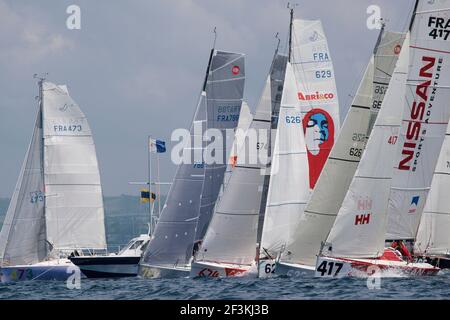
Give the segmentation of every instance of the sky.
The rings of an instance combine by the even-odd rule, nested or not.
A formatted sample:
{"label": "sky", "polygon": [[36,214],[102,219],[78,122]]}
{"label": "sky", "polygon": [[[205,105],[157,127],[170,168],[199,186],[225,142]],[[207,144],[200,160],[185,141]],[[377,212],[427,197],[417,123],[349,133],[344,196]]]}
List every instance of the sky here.
{"label": "sky", "polygon": [[[170,162],[170,137],[173,130],[179,128],[189,128],[199,95],[214,37],[213,30],[217,28],[217,49],[246,53],[246,77],[245,98],[253,111],[264,85],[277,42],[275,35],[279,33],[285,51],[289,22],[288,1],[274,0],[149,0],[0,0],[0,197],[11,197],[31,136],[37,108],[37,83],[32,74],[48,73],[47,79],[58,84],[67,84],[71,95],[86,115],[94,136],[104,195],[138,194],[140,187],[128,183],[132,181],[145,181],[147,176],[147,136],[151,136],[168,142],[168,152],[160,157],[160,180],[170,182],[177,168]],[[374,47],[379,30],[367,28],[368,6],[377,5],[390,31],[406,31],[415,0],[303,0],[295,9],[295,18],[322,20],[335,70],[340,106],[341,120],[344,118]],[[65,12],[69,5],[78,5],[81,10],[81,30],[69,30],[65,24],[69,14]]]}

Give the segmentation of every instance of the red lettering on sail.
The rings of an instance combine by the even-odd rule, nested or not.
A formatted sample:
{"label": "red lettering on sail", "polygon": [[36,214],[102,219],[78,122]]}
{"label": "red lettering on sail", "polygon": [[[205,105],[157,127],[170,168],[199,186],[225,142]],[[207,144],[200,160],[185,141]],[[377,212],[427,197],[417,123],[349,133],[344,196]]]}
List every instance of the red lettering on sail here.
{"label": "red lettering on sail", "polygon": [[422,61],[426,64],[420,69],[419,76],[422,78],[428,78],[428,79],[418,84],[415,91],[416,95],[411,107],[411,111],[409,115],[409,119],[404,120],[409,122],[406,132],[406,140],[403,146],[402,155],[398,168],[401,170],[407,171],[411,170],[411,163],[414,157],[415,151],[421,130],[423,118],[425,113],[426,103],[428,100],[428,90],[431,85],[431,79],[433,76],[432,70],[437,62],[435,57],[422,56]]}

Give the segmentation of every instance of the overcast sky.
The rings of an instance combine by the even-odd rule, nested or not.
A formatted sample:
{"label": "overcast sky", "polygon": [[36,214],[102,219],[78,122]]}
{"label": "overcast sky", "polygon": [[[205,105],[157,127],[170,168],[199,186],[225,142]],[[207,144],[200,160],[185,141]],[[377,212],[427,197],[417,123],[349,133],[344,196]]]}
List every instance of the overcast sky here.
{"label": "overcast sky", "polygon": [[[128,181],[144,181],[147,175],[147,135],[169,141],[172,130],[176,128],[189,128],[202,83],[213,38],[212,31],[216,25],[218,32],[217,49],[246,53],[246,82],[245,97],[253,110],[261,92],[276,45],[275,34],[279,32],[284,43],[288,33],[289,13],[286,7],[287,1],[274,0],[72,0],[0,0],[0,197],[10,197],[14,188],[33,128],[37,106],[35,99],[37,88],[33,73],[49,72],[49,81],[68,85],[71,95],[86,114],[94,135],[104,191],[104,195],[137,194],[140,187],[129,185]],[[415,0],[302,0],[296,10],[296,18],[321,19],[327,36],[335,69],[342,119],[345,115],[369,58],[378,35],[378,30],[369,30],[366,25],[368,5],[378,5],[390,31],[402,31],[406,29]],[[66,26],[66,9],[71,3],[81,7],[81,30],[68,30]],[[161,157],[161,180],[171,181],[175,171],[169,152]]]}

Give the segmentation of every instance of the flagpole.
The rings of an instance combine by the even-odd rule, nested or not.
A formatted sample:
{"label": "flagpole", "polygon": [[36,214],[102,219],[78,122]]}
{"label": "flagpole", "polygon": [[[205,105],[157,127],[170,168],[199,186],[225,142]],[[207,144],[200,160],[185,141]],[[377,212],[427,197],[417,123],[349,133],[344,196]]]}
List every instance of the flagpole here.
{"label": "flagpole", "polygon": [[149,210],[150,220],[149,235],[152,236],[153,232],[153,207],[151,201],[151,183],[152,179],[151,164],[151,155],[152,151],[150,147],[151,139],[150,135],[149,137],[148,135],[148,141],[147,145],[148,149],[148,180],[149,200]]}
{"label": "flagpole", "polygon": [[160,179],[160,157],[158,152],[157,155],[157,173],[158,189],[158,193],[157,198],[158,196],[158,218],[160,217],[161,213],[161,193],[160,188],[161,190]]}

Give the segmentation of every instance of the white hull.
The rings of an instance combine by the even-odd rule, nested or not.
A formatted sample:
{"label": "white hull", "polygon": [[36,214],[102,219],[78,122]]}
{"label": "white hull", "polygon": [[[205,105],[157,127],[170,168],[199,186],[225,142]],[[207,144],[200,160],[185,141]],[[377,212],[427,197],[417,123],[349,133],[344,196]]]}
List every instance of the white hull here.
{"label": "white hull", "polygon": [[140,264],[138,268],[138,275],[143,278],[175,278],[188,277],[191,269],[189,266],[181,267],[157,266]]}
{"label": "white hull", "polygon": [[276,275],[281,276],[286,276],[296,278],[294,277],[313,276],[314,274],[315,268],[311,266],[304,265],[298,264],[294,264],[283,262],[278,262],[276,265]]}
{"label": "white hull", "polygon": [[315,272],[315,277],[328,278],[357,277],[369,277],[375,275],[386,277],[411,276],[419,276],[434,275],[438,273],[440,269],[433,266],[427,263],[422,263],[402,261],[396,261],[377,259],[352,259],[340,258],[318,257]]}

